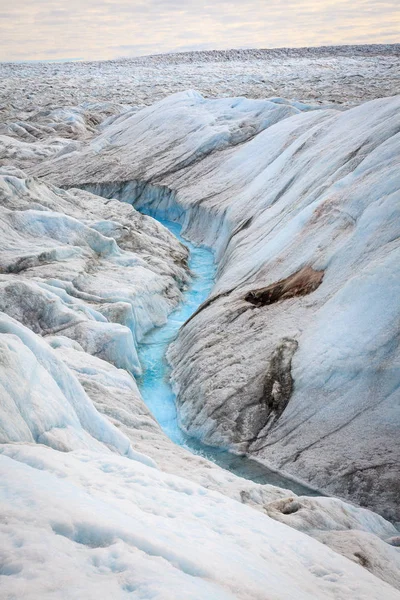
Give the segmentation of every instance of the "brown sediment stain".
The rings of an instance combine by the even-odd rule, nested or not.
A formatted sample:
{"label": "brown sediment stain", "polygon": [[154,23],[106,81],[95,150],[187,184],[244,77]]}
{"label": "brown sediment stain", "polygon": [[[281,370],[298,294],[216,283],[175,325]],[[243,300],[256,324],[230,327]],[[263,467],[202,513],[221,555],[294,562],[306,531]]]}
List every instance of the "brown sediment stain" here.
{"label": "brown sediment stain", "polygon": [[369,559],[364,553],[360,552],[354,552],[355,562],[357,562],[366,569],[371,570],[372,565]]}
{"label": "brown sediment stain", "polygon": [[322,282],[324,275],[324,270],[318,271],[309,266],[307,266],[286,278],[272,284],[266,287],[251,291],[246,294],[245,300],[258,307],[269,305],[279,301],[299,296],[303,296],[311,293],[317,289]]}

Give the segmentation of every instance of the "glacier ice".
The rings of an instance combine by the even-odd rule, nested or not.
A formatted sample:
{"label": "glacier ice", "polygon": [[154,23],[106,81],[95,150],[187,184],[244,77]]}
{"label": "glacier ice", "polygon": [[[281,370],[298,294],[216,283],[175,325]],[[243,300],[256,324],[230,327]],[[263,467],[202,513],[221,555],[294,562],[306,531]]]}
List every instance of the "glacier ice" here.
{"label": "glacier ice", "polygon": [[[398,430],[398,359],[392,325],[398,317],[398,98],[380,100],[345,111],[324,97],[323,106],[277,97],[254,100],[243,98],[208,99],[196,92],[182,92],[146,108],[126,105],[119,77],[130,78],[129,65],[116,62],[104,81],[96,77],[98,102],[87,101],[87,90],[70,79],[62,90],[43,88],[40,77],[31,81],[31,95],[41,106],[4,105],[0,130],[0,484],[2,503],[0,585],[7,597],[129,597],[186,598],[316,598],[399,598],[399,556],[396,527],[377,514],[335,498],[299,496],[292,491],[243,479],[169,441],[144,403],[135,378],[140,377],[141,359],[160,355],[138,344],[174,335],[176,320],[183,321],[193,309],[187,304],[174,313],[190,282],[188,251],[158,222],[137,212],[132,204],[147,213],[181,222],[185,237],[213,248],[219,268],[211,295],[190,318],[169,353],[179,405],[179,417],[186,430],[211,442],[249,451],[266,462],[392,517],[396,515],[396,437]],[[200,69],[195,62],[182,70],[182,83],[170,78],[170,87],[183,90],[194,72],[201,88],[204,73],[232,73],[238,90],[249,89],[236,73],[239,57],[232,62]],[[248,295],[271,286],[276,290],[288,276],[293,283],[291,293],[264,307],[247,302]],[[146,102],[166,93],[149,85],[146,64],[137,66],[135,95]],[[326,86],[341,60],[351,70],[348,54],[329,60],[332,68],[321,71],[312,53],[308,59],[300,53],[296,65],[313,64]],[[44,72],[49,76],[54,66],[16,67],[24,78]],[[319,287],[295,289],[307,273],[321,273]],[[93,66],[67,65],[60,70],[85,78]],[[349,81],[342,86],[344,103],[354,103],[355,85]],[[223,77],[206,84],[223,96]],[[160,59],[168,78],[178,64]],[[120,82],[106,88],[113,102],[102,102],[104,82]],[[80,100],[47,103],[54,94]],[[274,79],[285,79],[274,57]],[[364,98],[377,96],[372,80]],[[377,73],[373,57],[365,74]],[[154,331],[172,314],[167,328]],[[383,76],[382,96],[390,91]],[[360,70],[367,64],[351,57]],[[6,94],[15,83],[5,80]]]}
{"label": "glacier ice", "polygon": [[[228,445],[257,455],[276,467],[301,476],[319,488],[351,498],[396,519],[399,411],[399,359],[393,323],[398,319],[396,284],[398,241],[399,176],[399,97],[375,100],[348,110],[300,110],[292,104],[237,99],[209,100],[192,91],[174,95],[102,131],[83,151],[84,160],[68,157],[46,161],[31,171],[64,186],[80,185],[109,198],[116,198],[182,222],[184,237],[214,247],[218,263],[217,278],[209,300],[185,326],[169,352],[181,423],[186,431],[214,445]],[[313,294],[285,300],[259,309],[246,302],[246,294],[297,273],[306,266],[324,272],[323,282]],[[290,369],[294,392],[279,418],[271,421],[269,408],[277,403],[267,390],[266,379],[275,377],[279,387],[288,375],[283,369]],[[276,359],[285,340],[293,340],[297,348],[286,367]]]}

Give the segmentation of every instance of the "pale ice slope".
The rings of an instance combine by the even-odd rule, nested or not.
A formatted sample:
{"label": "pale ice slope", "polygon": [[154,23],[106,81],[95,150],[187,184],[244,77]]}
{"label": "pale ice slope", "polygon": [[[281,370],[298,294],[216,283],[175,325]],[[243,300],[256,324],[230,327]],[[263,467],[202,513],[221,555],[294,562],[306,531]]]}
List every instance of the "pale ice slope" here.
{"label": "pale ice slope", "polygon": [[396,329],[398,321],[400,144],[399,97],[377,100],[343,112],[332,110],[305,110],[276,101],[206,100],[194,92],[176,95],[107,128],[81,152],[43,163],[33,171],[61,185],[83,185],[108,197],[115,197],[164,213],[184,223],[184,233],[197,242],[214,246],[219,261],[218,276],[210,301],[186,325],[169,352],[183,428],[215,445],[227,444],[252,453],[333,493],[343,495],[394,518],[398,509],[398,453],[400,368]]}
{"label": "pale ice slope", "polygon": [[[221,249],[220,277],[214,293],[222,298],[192,321],[171,354],[183,405],[182,420],[189,428],[215,440],[227,438],[283,468],[301,474],[318,486],[395,515],[398,498],[399,433],[400,421],[400,361],[397,333],[399,318],[398,288],[399,270],[400,143],[397,99],[355,109],[304,132],[276,158],[270,154],[271,164],[241,193],[232,188],[209,201],[210,215],[224,212],[224,229],[219,229],[215,242]],[[259,308],[246,304],[246,294],[292,275],[307,266],[324,273],[322,284],[313,295],[285,300]],[[213,344],[221,356],[221,331],[227,357],[233,353],[235,359],[226,358],[226,370],[204,374],[204,362],[186,367],[193,355],[181,358],[197,339],[212,365]],[[301,119],[296,117],[266,132],[263,141],[268,154],[270,133]],[[199,366],[204,379],[196,379],[196,390],[185,385]],[[186,401],[198,397],[197,408],[192,409]],[[235,348],[240,347],[240,361],[236,362]],[[199,337],[195,327],[210,335]],[[215,186],[219,192],[225,178]],[[238,395],[243,397],[243,405],[237,403]],[[206,413],[214,415],[207,423]],[[223,387],[226,395],[216,392]]]}
{"label": "pale ice slope", "polygon": [[[225,98],[208,100],[194,90],[189,90],[165,99],[105,128],[86,146],[77,151],[61,155],[32,168],[30,172],[49,181],[57,181],[57,185],[70,186],[76,182],[94,184],[103,182],[122,183],[138,180],[139,190],[128,188],[125,192],[125,198],[129,200],[130,195],[142,193],[141,183],[170,173],[174,174],[204,158],[212,158],[209,168],[215,170],[220,152],[233,146],[238,146],[279,121],[313,108],[277,99],[267,100],[251,100],[244,98]],[[325,111],[311,111],[319,114]]]}
{"label": "pale ice slope", "polygon": [[174,600],[181,597],[206,600],[260,600],[332,598],[338,600],[397,599],[400,593],[359,567],[309,537],[223,496],[182,479],[121,457],[84,451],[63,453],[39,446],[3,445],[0,460],[3,523],[1,529],[3,559],[1,573],[2,594],[7,598],[23,596],[28,599],[47,598],[105,597]]}

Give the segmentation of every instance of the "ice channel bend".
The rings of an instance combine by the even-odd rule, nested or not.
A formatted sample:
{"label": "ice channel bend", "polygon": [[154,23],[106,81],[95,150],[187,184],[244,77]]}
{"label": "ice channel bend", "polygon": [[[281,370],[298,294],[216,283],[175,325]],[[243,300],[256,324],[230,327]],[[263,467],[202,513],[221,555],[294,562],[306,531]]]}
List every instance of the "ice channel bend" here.
{"label": "ice channel bend", "polygon": [[185,447],[194,453],[205,457],[226,469],[242,477],[264,484],[268,483],[290,489],[297,494],[308,495],[318,495],[315,491],[299,483],[270,470],[259,462],[244,456],[238,456],[221,449],[210,447],[187,435],[179,428],[175,400],[175,395],[169,382],[169,369],[165,356],[168,346],[178,333],[179,329],[210,293],[213,283],[215,268],[212,252],[207,248],[195,246],[180,236],[181,225],[174,222],[157,219],[166,227],[183,243],[189,248],[190,254],[189,265],[194,276],[189,289],[185,293],[183,302],[175,311],[171,313],[166,324],[149,332],[142,341],[139,347],[139,355],[144,372],[138,383],[144,400],[165,433],[177,444]]}

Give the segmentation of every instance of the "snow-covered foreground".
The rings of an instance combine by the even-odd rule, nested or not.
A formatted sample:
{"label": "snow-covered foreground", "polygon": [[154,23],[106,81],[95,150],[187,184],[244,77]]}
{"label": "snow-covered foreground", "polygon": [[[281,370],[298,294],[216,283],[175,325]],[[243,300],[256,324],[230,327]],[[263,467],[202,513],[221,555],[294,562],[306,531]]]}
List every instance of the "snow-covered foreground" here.
{"label": "snow-covered foreground", "polygon": [[63,454],[41,446],[4,445],[0,459],[2,499],[1,550],[3,556],[1,568],[1,591],[3,599],[20,598],[127,598],[228,600],[236,598],[260,600],[334,598],[339,600],[362,599],[393,600],[400,597],[399,593],[361,568],[314,540],[239,503],[180,478],[165,474],[134,460],[84,451]]}
{"label": "snow-covered foreground", "polygon": [[[187,432],[209,442],[247,451],[316,485],[396,518],[398,507],[399,354],[395,327],[398,319],[400,98],[381,99],[345,111],[329,104],[336,99],[350,105],[395,90],[396,47],[357,49],[186,55],[97,64],[0,66],[6,77],[0,141],[0,472],[0,599],[29,598],[228,598],[247,599],[338,598],[400,598],[400,557],[398,531],[377,514],[334,498],[297,496],[288,490],[243,479],[171,442],[146,408],[135,380],[142,374],[138,348],[180,303],[191,281],[187,249],[156,220],[138,213],[131,204],[182,223],[185,237],[214,248],[219,270],[211,296],[189,320],[169,351],[181,423]],[[182,92],[144,109],[131,104],[153,101],[196,80],[206,94],[241,92],[263,98],[268,85],[252,78],[268,69],[274,74],[276,89],[291,89],[298,100],[231,98],[208,100],[196,92]],[[325,108],[309,104],[315,86]],[[345,69],[349,78],[338,85],[339,69]],[[142,360],[152,360],[157,353],[141,351]],[[157,395],[165,385],[157,375]],[[302,70],[302,78],[293,78],[294,69]]]}

